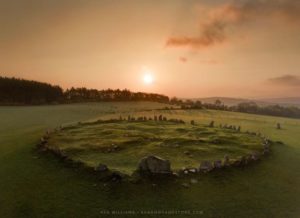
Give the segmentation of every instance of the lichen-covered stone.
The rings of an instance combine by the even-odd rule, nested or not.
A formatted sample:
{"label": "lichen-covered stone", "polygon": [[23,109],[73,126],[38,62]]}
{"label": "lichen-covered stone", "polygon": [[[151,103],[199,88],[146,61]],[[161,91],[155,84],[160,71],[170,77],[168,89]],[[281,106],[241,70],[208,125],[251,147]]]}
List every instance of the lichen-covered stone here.
{"label": "lichen-covered stone", "polygon": [[147,156],[141,159],[138,165],[138,171],[145,172],[149,172],[153,174],[168,174],[172,173],[169,160],[165,160],[159,157],[150,155],[151,156]]}

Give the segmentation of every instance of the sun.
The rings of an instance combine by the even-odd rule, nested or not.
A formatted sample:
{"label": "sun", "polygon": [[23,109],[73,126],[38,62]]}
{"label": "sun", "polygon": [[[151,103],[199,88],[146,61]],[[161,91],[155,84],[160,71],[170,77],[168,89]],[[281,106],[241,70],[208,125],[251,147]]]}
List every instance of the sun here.
{"label": "sun", "polygon": [[143,80],[145,84],[152,84],[154,80],[153,75],[149,72],[148,72],[144,74]]}
{"label": "sun", "polygon": [[141,71],[143,76],[142,77],[143,83],[146,85],[150,85],[154,83],[155,79],[153,71],[146,66],[142,66],[142,67]]}

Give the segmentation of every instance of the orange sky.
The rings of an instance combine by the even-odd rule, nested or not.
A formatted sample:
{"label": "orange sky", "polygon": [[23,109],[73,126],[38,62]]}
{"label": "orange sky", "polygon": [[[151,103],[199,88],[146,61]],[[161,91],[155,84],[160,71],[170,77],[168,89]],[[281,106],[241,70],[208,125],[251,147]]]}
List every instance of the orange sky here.
{"label": "orange sky", "polygon": [[[144,91],[162,93],[170,96],[189,97],[221,96],[244,97],[276,97],[299,96],[300,86],[300,42],[299,38],[300,28],[300,2],[289,0],[242,0],[238,1],[178,0],[152,1],[148,0],[98,0],[0,0],[0,75],[26,78],[58,84],[65,88],[82,86],[101,89],[110,88],[127,88],[134,91]],[[154,84],[146,85],[142,80],[145,68],[152,72],[155,79]]]}

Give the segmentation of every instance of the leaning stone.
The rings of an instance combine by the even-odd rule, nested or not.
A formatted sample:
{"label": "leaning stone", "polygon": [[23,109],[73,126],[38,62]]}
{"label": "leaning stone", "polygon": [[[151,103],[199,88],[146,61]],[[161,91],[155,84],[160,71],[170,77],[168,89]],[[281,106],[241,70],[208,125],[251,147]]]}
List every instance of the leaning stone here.
{"label": "leaning stone", "polygon": [[95,170],[100,172],[104,172],[108,170],[108,167],[104,164],[99,164],[96,168]]}
{"label": "leaning stone", "polygon": [[214,168],[218,169],[222,168],[222,161],[221,160],[217,160],[215,161],[214,162]]}
{"label": "leaning stone", "polygon": [[151,156],[147,156],[141,159],[138,165],[138,171],[145,172],[149,172],[153,174],[168,174],[172,173],[169,160],[165,160],[159,157],[150,155]]}
{"label": "leaning stone", "polygon": [[208,172],[212,170],[213,170],[213,166],[211,162],[209,161],[202,161],[200,165],[200,166],[199,170],[203,172]]}

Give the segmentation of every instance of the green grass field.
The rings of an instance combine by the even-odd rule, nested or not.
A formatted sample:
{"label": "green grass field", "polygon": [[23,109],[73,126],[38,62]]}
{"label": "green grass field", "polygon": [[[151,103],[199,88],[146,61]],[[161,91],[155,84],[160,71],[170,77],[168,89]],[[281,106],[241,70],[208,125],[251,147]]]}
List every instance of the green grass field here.
{"label": "green grass field", "polygon": [[117,121],[107,121],[84,123],[67,127],[60,131],[51,134],[47,143],[47,147],[54,150],[58,149],[73,160],[85,163],[85,165],[96,168],[100,164],[106,164],[110,169],[130,175],[137,169],[139,160],[148,155],[155,155],[171,161],[171,169],[178,171],[184,167],[191,168],[199,168],[201,161],[207,160],[212,161],[220,160],[222,161],[225,155],[228,155],[232,161],[243,156],[250,155],[255,152],[260,153],[263,151],[262,138],[234,130],[217,127],[212,128],[207,125],[199,124],[192,125],[188,122],[183,124],[169,121]]}
{"label": "green grass field", "polygon": [[[107,210],[128,211],[187,210],[200,214],[178,215],[174,217],[300,217],[300,120],[217,111],[197,110],[179,111],[151,111],[151,109],[165,106],[165,105],[141,102],[142,103],[103,103],[51,106],[21,107],[0,107],[0,217],[103,217],[103,211]],[[187,188],[181,186],[181,182],[188,182],[190,178],[185,178],[180,181],[161,181],[155,187],[148,183],[136,184],[127,183],[107,184],[98,181],[93,175],[68,167],[51,155],[41,155],[35,150],[35,146],[41,136],[49,128],[53,128],[61,124],[69,124],[81,121],[114,118],[121,114],[125,116],[130,114],[138,116],[143,115],[163,114],[168,117],[179,118],[188,121],[193,119],[200,124],[206,124],[213,120],[218,124],[223,123],[235,125],[241,125],[243,130],[259,131],[275,141],[283,141],[283,145],[272,146],[272,153],[264,160],[245,168],[236,168],[212,173],[198,178],[199,182]],[[113,217],[171,217],[171,215],[123,215]],[[283,130],[275,129],[277,121],[282,124]]]}

